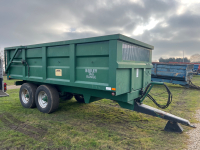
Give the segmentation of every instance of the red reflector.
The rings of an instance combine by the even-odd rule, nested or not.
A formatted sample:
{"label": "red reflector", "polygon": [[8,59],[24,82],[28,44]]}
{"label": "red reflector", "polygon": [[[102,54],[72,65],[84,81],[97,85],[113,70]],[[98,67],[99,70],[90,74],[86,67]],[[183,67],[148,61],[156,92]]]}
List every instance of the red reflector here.
{"label": "red reflector", "polygon": [[112,96],[115,96],[116,93],[114,92],[112,92]]}
{"label": "red reflector", "polygon": [[8,84],[4,83],[4,92],[8,91],[7,90],[7,85]]}

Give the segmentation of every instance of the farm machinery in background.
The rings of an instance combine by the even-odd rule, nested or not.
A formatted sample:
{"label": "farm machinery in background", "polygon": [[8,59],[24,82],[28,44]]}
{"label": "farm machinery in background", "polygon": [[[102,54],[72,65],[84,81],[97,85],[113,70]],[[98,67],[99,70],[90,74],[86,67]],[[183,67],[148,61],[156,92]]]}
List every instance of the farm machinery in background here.
{"label": "farm machinery in background", "polygon": [[200,75],[200,63],[195,63],[181,62],[168,62],[171,64],[194,64],[194,66],[193,70],[192,70],[194,75]]}
{"label": "farm machinery in background", "polygon": [[[163,82],[175,84],[178,84],[185,87],[190,88],[200,89],[200,87],[193,84],[191,80],[194,74],[199,71],[199,64],[185,63],[177,63],[179,62],[172,63],[174,62],[167,63],[157,62],[153,62],[153,67],[151,70],[151,81],[156,82]],[[194,72],[194,65],[195,67],[195,73]]]}

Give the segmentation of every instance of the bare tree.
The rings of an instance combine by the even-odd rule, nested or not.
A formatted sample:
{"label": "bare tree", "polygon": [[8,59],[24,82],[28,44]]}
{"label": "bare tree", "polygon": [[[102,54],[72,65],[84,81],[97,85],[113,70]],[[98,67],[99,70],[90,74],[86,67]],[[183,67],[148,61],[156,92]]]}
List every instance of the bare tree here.
{"label": "bare tree", "polygon": [[[161,57],[159,60],[159,62],[167,62],[165,63],[172,62],[183,62],[183,58],[172,58],[174,57],[167,58],[165,59]],[[190,58],[189,60],[186,56],[184,59],[184,62],[190,62]]]}
{"label": "bare tree", "polygon": [[190,57],[191,62],[200,62],[200,54],[195,54]]}

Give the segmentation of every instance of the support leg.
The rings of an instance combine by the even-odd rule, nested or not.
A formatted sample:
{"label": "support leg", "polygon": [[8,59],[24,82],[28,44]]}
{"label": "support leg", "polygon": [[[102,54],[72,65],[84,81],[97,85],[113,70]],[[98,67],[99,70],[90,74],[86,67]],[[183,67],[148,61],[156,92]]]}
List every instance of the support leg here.
{"label": "support leg", "polygon": [[183,132],[183,128],[181,127],[179,123],[170,121],[168,121],[164,129],[165,131],[172,132],[179,132],[179,133]]}

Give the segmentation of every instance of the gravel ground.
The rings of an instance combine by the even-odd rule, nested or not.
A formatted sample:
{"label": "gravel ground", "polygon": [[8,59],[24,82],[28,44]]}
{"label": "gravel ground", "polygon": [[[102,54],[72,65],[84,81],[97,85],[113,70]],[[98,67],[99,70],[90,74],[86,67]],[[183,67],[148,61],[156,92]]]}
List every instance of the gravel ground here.
{"label": "gravel ground", "polygon": [[[197,124],[193,124],[197,127],[193,129],[186,133],[190,136],[188,137],[190,137],[188,146],[188,150],[200,150],[200,123],[195,123]],[[195,117],[199,122],[200,120],[200,109],[198,110],[197,111],[195,115]]]}
{"label": "gravel ground", "polygon": [[7,85],[7,90],[12,89],[17,89],[21,87],[22,86],[10,85],[8,87]]}

